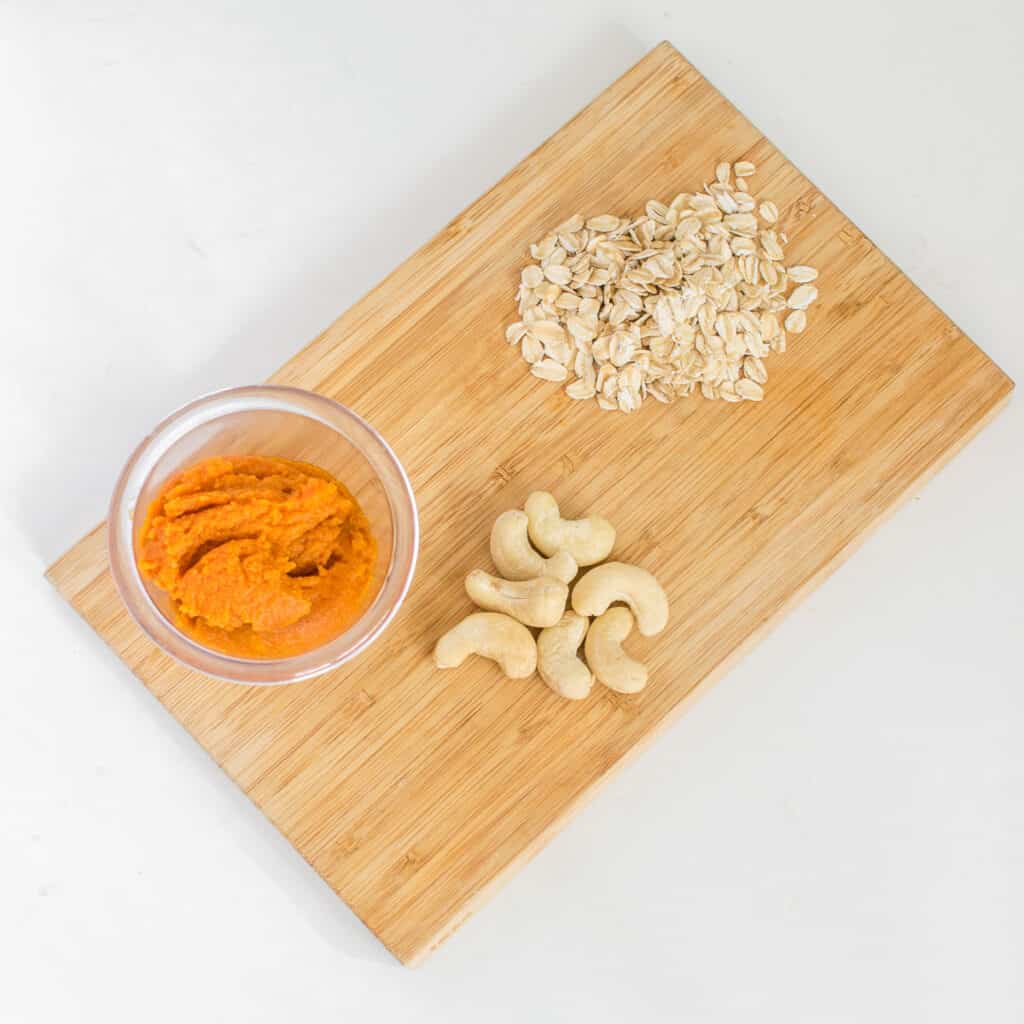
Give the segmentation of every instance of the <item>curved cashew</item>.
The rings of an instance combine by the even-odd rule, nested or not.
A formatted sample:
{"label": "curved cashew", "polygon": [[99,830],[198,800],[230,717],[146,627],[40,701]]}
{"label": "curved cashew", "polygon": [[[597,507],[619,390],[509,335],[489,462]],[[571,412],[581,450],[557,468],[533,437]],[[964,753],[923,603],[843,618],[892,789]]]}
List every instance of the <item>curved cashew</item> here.
{"label": "curved cashew", "polygon": [[537,639],[539,674],[554,692],[565,698],[574,700],[583,699],[589,694],[593,681],[592,673],[577,655],[577,651],[588,629],[588,620],[572,611],[565,613],[558,623],[541,631]]}
{"label": "curved cashew", "polygon": [[621,645],[630,632],[634,621],[632,613],[624,607],[612,607],[593,621],[586,636],[585,651],[588,664],[599,681],[612,690],[623,693],[637,693],[646,686],[648,675],[646,667],[625,654]]}
{"label": "curved cashew", "polygon": [[558,505],[554,497],[546,492],[534,492],[528,498],[524,506],[528,518],[530,539],[537,548],[546,555],[552,555],[561,550],[567,551],[580,566],[595,564],[608,556],[612,549],[615,539],[615,529],[607,520],[595,515],[578,520],[565,520],[560,517]]}
{"label": "curved cashew", "polygon": [[470,598],[477,606],[486,610],[505,613],[528,626],[539,627],[549,627],[558,622],[565,610],[568,598],[568,586],[559,580],[544,577],[525,581],[509,581],[475,569],[466,577],[465,588]]}
{"label": "curved cashew", "polygon": [[567,584],[573,580],[578,570],[576,562],[568,552],[556,551],[551,558],[545,559],[531,547],[528,537],[528,517],[523,511],[511,510],[501,514],[493,526],[490,541],[492,559],[500,575],[510,580],[525,580],[540,577],[552,577]]}
{"label": "curved cashew", "polygon": [[524,678],[530,676],[536,668],[537,650],[533,636],[524,625],[505,615],[488,612],[478,612],[468,616],[441,637],[437,642],[434,653],[435,665],[439,668],[452,668],[460,666],[469,655],[474,654],[494,660],[508,678]]}
{"label": "curved cashew", "polygon": [[664,591],[653,575],[640,567],[618,562],[609,562],[593,568],[579,580],[572,593],[572,607],[579,615],[600,616],[615,602],[627,603],[635,615],[639,632],[646,636],[654,635],[665,628],[668,618],[668,602]]}

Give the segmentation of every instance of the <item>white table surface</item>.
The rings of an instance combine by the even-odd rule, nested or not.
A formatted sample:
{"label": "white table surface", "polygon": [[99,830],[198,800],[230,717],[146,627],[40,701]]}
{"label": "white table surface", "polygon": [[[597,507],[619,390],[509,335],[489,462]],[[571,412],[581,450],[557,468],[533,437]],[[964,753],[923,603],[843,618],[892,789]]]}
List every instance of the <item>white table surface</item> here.
{"label": "white table surface", "polygon": [[3,358],[0,618],[5,666],[0,714],[0,1021],[395,1021],[1007,1022],[1024,1020],[1024,406],[1020,398],[676,726],[632,766],[419,971],[402,970],[227,778],[42,580],[43,567],[101,518],[117,470],[138,437],[177,404],[215,387],[261,380],[661,38],[671,40],[1015,378],[1024,379],[1022,277],[1024,14],[1011,0],[928,6],[911,1],[689,3],[568,0],[552,3],[0,3],[0,281]]}

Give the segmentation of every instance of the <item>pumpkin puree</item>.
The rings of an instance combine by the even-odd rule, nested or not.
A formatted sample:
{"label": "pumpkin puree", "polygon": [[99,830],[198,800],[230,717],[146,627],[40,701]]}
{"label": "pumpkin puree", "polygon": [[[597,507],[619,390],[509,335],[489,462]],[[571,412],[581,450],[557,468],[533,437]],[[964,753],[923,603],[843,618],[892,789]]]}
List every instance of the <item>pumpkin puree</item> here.
{"label": "pumpkin puree", "polygon": [[231,655],[248,658],[277,658],[306,652],[338,636],[362,611],[376,556],[376,544],[362,509],[341,483],[319,467],[276,457],[229,456],[205,459],[171,479],[151,505],[140,537],[139,564],[141,572],[169,594],[176,612],[178,628],[203,645]]}

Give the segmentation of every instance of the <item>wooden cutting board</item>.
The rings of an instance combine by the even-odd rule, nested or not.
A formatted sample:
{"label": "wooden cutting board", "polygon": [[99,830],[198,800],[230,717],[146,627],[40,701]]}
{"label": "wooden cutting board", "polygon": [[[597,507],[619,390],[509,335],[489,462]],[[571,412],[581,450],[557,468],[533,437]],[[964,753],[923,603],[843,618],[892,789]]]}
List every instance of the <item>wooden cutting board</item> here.
{"label": "wooden cutting board", "polygon": [[[962,446],[1007,399],[1013,383],[847,219],[668,44],[661,44],[274,375],[272,381],[317,390],[359,411],[389,439],[409,472],[421,509],[423,550],[409,599],[386,635],[357,661],[320,679],[284,688],[244,688],[189,673],[149,644],[123,609],[108,574],[102,526],[80,542],[48,571],[60,591],[397,957],[410,964],[422,959],[553,835],[599,783],[676,715],[699,687],[716,677],[798,598],[835,568],[890,510]],[[684,400],[670,407],[651,402],[630,418],[566,399],[559,386],[537,381],[502,337],[528,244],[573,212],[639,211],[650,196],[665,199],[704,183],[719,159],[755,161],[757,190],[780,205],[790,260],[819,267],[821,300],[811,310],[809,329],[769,362],[767,397],[760,405]],[[669,591],[672,621],[666,633],[630,645],[651,667],[652,682],[644,694],[626,698],[598,687],[584,703],[563,702],[538,679],[510,682],[479,658],[455,671],[435,672],[429,653],[437,636],[470,610],[461,583],[472,567],[489,567],[487,539],[493,519],[537,488],[553,490],[569,516],[595,509],[618,525],[618,557],[654,569]]]}

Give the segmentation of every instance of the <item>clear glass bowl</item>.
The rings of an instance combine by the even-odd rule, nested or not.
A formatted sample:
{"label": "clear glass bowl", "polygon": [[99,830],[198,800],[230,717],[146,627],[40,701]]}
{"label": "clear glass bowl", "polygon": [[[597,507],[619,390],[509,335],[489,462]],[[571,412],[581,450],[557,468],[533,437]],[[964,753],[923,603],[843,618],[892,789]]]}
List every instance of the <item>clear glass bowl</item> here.
{"label": "clear glass bowl", "polygon": [[[260,685],[289,683],[317,675],[346,662],[369,646],[391,621],[405,597],[413,575],[419,544],[417,509],[409,480],[391,448],[369,424],[345,407],[321,395],[290,387],[252,386],[225,390],[197,399],[169,416],[137,447],[122,472],[112,498],[108,522],[109,559],[115,584],[131,615],[147,635],[168,654],[190,668],[232,682]],[[195,462],[211,456],[248,454],[284,457],[320,465],[344,483],[363,507],[377,541],[378,555],[364,608],[357,619],[335,639],[303,654],[279,659],[247,659],[226,655],[198,644],[176,628],[169,596],[140,575],[137,565],[137,544],[148,507],[168,478]]]}

